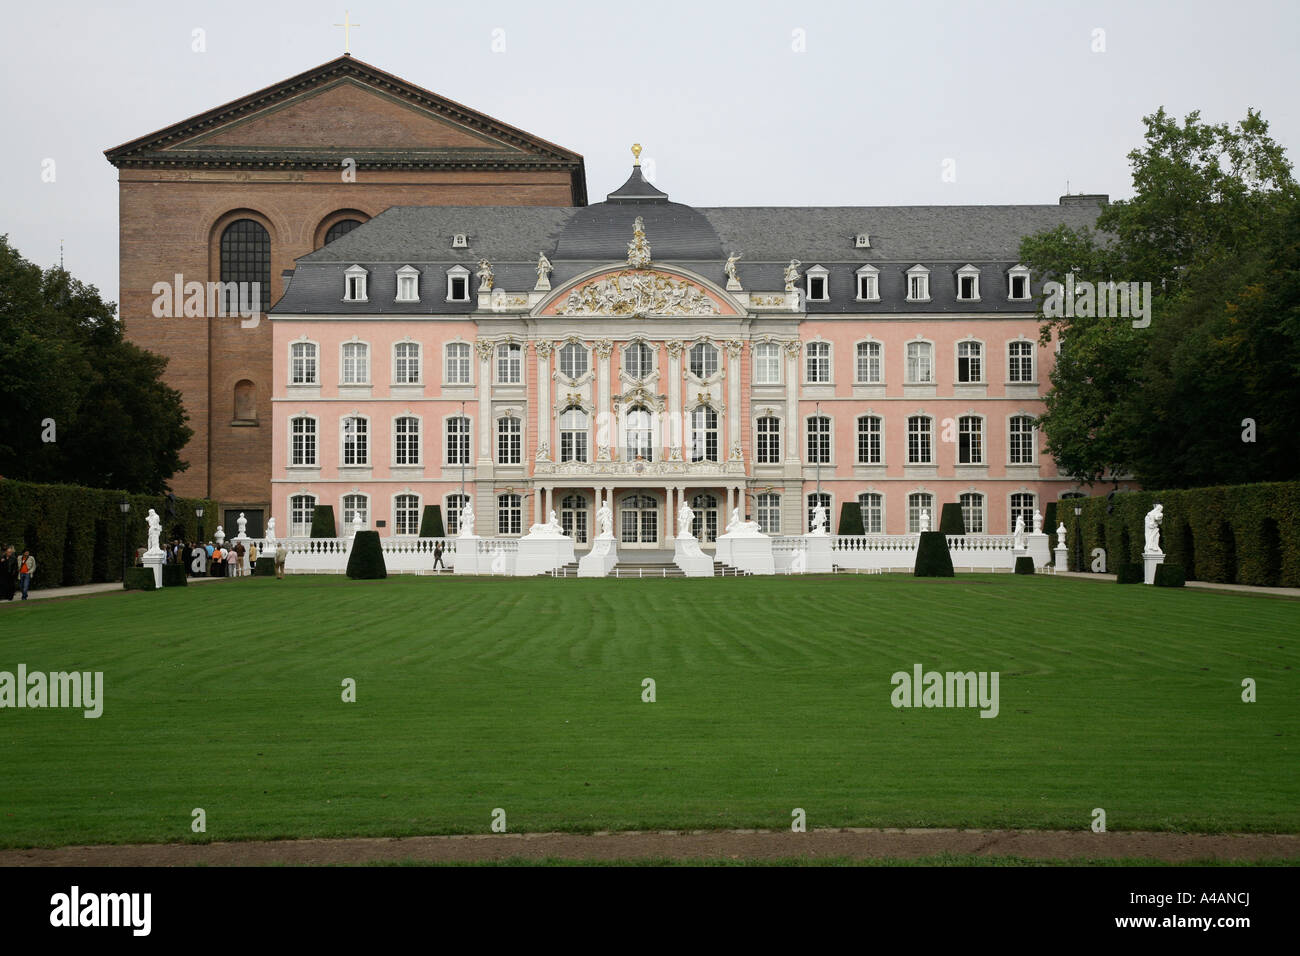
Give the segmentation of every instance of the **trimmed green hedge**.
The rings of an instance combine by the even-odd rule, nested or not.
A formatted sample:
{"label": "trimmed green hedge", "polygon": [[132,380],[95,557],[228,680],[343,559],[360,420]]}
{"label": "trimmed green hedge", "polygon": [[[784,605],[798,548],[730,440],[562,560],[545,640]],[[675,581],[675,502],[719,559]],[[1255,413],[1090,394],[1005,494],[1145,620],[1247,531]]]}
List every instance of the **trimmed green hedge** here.
{"label": "trimmed green hedge", "polygon": [[182,565],[176,564],[166,564],[162,566],[162,583],[164,587],[183,586],[187,586],[186,568]]}
{"label": "trimmed green hedge", "polygon": [[1032,575],[1036,573],[1033,557],[1028,555],[1022,555],[1016,557],[1014,569],[1015,574],[1023,574]]}
{"label": "trimmed green hedge", "polygon": [[[1187,579],[1264,586],[1300,587],[1300,536],[1280,534],[1282,529],[1300,528],[1300,482],[1277,482],[1164,491],[1126,491],[1115,495],[1113,512],[1107,515],[1105,496],[1071,501],[1063,511],[1071,542],[1082,535],[1084,568],[1074,570],[1090,570],[1093,548],[1106,549],[1108,569],[1115,569],[1124,563],[1140,560],[1144,539],[1143,523],[1146,514],[1157,501],[1165,506],[1161,540],[1167,563],[1181,565]],[[1072,515],[1075,503],[1083,508],[1080,519]],[[1071,562],[1076,560],[1072,546]]]}
{"label": "trimmed green hedge", "polygon": [[333,508],[329,505],[318,505],[314,507],[310,532],[310,538],[333,538],[337,537]]}
{"label": "trimmed green hedge", "polygon": [[445,536],[445,532],[440,505],[426,505],[423,510],[419,532],[419,536],[423,538],[441,538]]}
{"label": "trimmed green hedge", "polygon": [[1116,579],[1119,584],[1141,584],[1145,582],[1144,562],[1125,562],[1116,567]]}
{"label": "trimmed green hedge", "polygon": [[1161,564],[1156,567],[1153,584],[1158,587],[1184,587],[1186,579],[1184,570],[1179,564]]}
{"label": "trimmed green hedge", "polygon": [[860,504],[855,501],[847,501],[842,503],[838,535],[863,535],[864,529]]}
{"label": "trimmed green hedge", "polygon": [[267,556],[260,556],[253,570],[253,576],[274,576],[275,571],[274,562],[274,554]]}
{"label": "trimmed green hedge", "polygon": [[141,567],[127,567],[126,572],[126,577],[123,584],[125,590],[140,590],[151,591],[156,589],[154,574],[151,568]]}
{"label": "trimmed green hedge", "polygon": [[169,541],[179,529],[185,539],[197,540],[199,520],[193,512],[201,506],[209,518],[217,513],[217,503],[207,499],[175,499],[175,518],[167,515],[165,496],[126,494],[120,491],[0,479],[0,546],[11,543],[20,554],[25,546],[37,556],[38,568],[31,585],[36,589],[122,580],[123,550],[123,519],[118,505],[124,496],[131,505],[126,524],[126,546],[129,550],[128,562],[133,562],[135,550],[147,544],[145,517],[149,508],[155,509],[162,520],[162,541]]}
{"label": "trimmed green hedge", "polygon": [[354,538],[346,569],[347,577],[354,579],[385,579],[387,573],[378,531],[358,531]]}
{"label": "trimmed green hedge", "polygon": [[914,568],[914,576],[923,577],[954,577],[954,571],[946,536],[942,531],[921,532]]}
{"label": "trimmed green hedge", "polygon": [[960,503],[950,502],[942,505],[941,516],[938,530],[947,535],[964,535],[966,532]]}

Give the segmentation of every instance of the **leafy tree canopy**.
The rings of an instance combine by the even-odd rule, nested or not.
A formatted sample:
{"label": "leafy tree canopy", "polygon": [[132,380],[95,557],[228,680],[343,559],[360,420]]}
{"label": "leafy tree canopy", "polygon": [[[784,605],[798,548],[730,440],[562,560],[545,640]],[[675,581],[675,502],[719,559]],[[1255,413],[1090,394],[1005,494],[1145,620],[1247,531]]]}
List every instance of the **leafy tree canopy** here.
{"label": "leafy tree canopy", "polygon": [[188,467],[179,454],[192,435],[179,392],[165,385],[161,377],[167,360],[125,341],[115,305],[102,300],[96,288],[81,282],[61,268],[44,269],[24,259],[5,236],[0,236],[0,475],[29,481],[66,483],[144,493],[163,493],[171,476]]}

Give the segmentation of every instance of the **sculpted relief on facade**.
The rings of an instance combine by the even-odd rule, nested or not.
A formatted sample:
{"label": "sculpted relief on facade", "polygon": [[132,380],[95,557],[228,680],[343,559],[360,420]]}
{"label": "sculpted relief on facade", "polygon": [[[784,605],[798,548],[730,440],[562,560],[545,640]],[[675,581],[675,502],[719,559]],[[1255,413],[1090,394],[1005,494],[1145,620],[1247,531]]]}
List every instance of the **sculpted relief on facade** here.
{"label": "sculpted relief on facade", "polygon": [[699,287],[689,282],[660,274],[628,270],[588,282],[572,290],[556,312],[564,316],[636,315],[717,315],[720,311],[716,302]]}

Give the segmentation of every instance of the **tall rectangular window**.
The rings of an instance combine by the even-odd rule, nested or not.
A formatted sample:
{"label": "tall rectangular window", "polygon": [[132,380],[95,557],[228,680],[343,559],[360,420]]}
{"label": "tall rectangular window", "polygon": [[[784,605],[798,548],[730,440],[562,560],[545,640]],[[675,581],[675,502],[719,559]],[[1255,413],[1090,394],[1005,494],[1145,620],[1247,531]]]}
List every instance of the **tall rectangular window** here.
{"label": "tall rectangular window", "polygon": [[764,385],[779,385],[781,381],[781,347],[775,343],[760,343],[754,347],[754,368],[755,384]]}
{"label": "tall rectangular window", "polygon": [[394,504],[394,530],[396,535],[417,535],[419,530],[420,516],[419,497],[413,494],[401,494],[396,497]]}
{"label": "tall rectangular window", "polygon": [[934,496],[929,493],[919,492],[908,495],[908,533],[917,533],[921,531],[922,522],[921,516],[924,512],[929,518],[930,530],[937,530],[934,513]]}
{"label": "tall rectangular window", "polygon": [[927,342],[909,342],[906,348],[906,384],[933,384],[933,364],[932,357],[933,353],[931,344]]}
{"label": "tall rectangular window", "polygon": [[983,421],[977,416],[964,416],[959,419],[959,449],[958,464],[984,464],[982,425]]}
{"label": "tall rectangular window", "polygon": [[405,416],[395,420],[394,427],[394,462],[398,465],[420,465],[420,445],[419,420],[413,417]]}
{"label": "tall rectangular window", "polygon": [[1036,508],[1036,496],[1032,493],[1016,493],[1011,495],[1008,533],[1014,533],[1016,518],[1023,518],[1025,531],[1031,531],[1033,527],[1033,514]]}
{"label": "tall rectangular window", "polygon": [[831,464],[831,422],[829,418],[824,416],[817,416],[808,419],[807,428],[808,449],[807,464]]}
{"label": "tall rectangular window", "polygon": [[883,494],[869,492],[860,494],[858,498],[862,519],[864,534],[876,534],[883,533],[884,526],[883,519]]}
{"label": "tall rectangular window", "polygon": [[400,385],[415,384],[420,383],[420,347],[418,343],[399,343],[394,346],[394,384]]}
{"label": "tall rectangular window", "polygon": [[470,460],[470,420],[466,417],[454,417],[447,420],[446,429],[446,436],[447,464],[452,465],[468,464]]}
{"label": "tall rectangular window", "polygon": [[369,384],[368,344],[353,342],[344,344],[342,350],[342,384],[346,385],[357,384]]}
{"label": "tall rectangular window", "polygon": [[291,456],[290,460],[292,465],[313,466],[317,464],[316,453],[316,421],[308,417],[296,417],[291,420]]}
{"label": "tall rectangular window", "polygon": [[969,534],[981,534],[986,531],[984,495],[976,492],[961,493],[959,500],[961,508],[965,532]]}
{"label": "tall rectangular window", "polygon": [[291,351],[291,384],[298,385],[318,385],[317,374],[317,346],[313,343],[298,342],[293,344]]}
{"label": "tall rectangular window", "polygon": [[958,383],[981,383],[983,379],[982,356],[982,343],[966,341],[958,344]]}
{"label": "tall rectangular window", "polygon": [[778,418],[771,416],[764,416],[757,421],[757,435],[756,464],[777,464],[781,461],[780,438],[781,423]]}
{"label": "tall rectangular window", "polygon": [[1008,447],[1009,451],[1008,462],[1012,464],[1033,464],[1035,460],[1035,433],[1034,420],[1026,416],[1015,416],[1010,421]]}
{"label": "tall rectangular window", "polygon": [[812,492],[807,497],[807,530],[812,531],[816,508],[820,505],[825,511],[828,532],[832,525],[831,502],[831,494],[824,492]]}
{"label": "tall rectangular window", "polygon": [[1015,383],[1030,383],[1034,381],[1034,343],[1027,341],[1013,341],[1008,343],[1008,381]]}
{"label": "tall rectangular window", "polygon": [[470,346],[466,343],[452,343],[446,346],[446,365],[445,376],[446,384],[452,385],[461,384],[470,384],[471,361],[470,356]]}
{"label": "tall rectangular window", "polygon": [[880,384],[882,380],[882,345],[877,342],[863,342],[856,345],[856,382],[863,384]]}
{"label": "tall rectangular window", "polygon": [[830,383],[831,377],[830,344],[823,342],[813,342],[806,345],[806,383],[811,384]]}
{"label": "tall rectangular window", "polygon": [[880,464],[882,459],[881,444],[881,419],[876,416],[863,416],[857,419],[858,429],[857,437],[858,453],[858,464],[875,465]]}
{"label": "tall rectangular window", "polygon": [[520,419],[508,416],[498,420],[498,463],[504,465],[520,464],[521,459],[521,423]]}
{"label": "tall rectangular window", "polygon": [[295,495],[290,498],[290,537],[309,537],[316,499],[313,495]]}
{"label": "tall rectangular window", "polygon": [[781,496],[776,493],[762,493],[757,496],[757,522],[762,533],[770,535],[779,534],[781,529],[780,512]]}
{"label": "tall rectangular window", "polygon": [[449,537],[459,535],[460,525],[460,514],[463,507],[469,500],[469,495],[453,494],[447,497],[447,511],[445,523],[445,529]]}
{"label": "tall rectangular window", "polygon": [[517,494],[504,494],[498,496],[498,535],[517,535],[521,533],[522,512],[521,507],[521,496]]}
{"label": "tall rectangular window", "polygon": [[357,416],[353,416],[343,419],[343,449],[342,464],[348,466],[364,466],[369,464],[368,455],[368,419]]}
{"label": "tall rectangular window", "polygon": [[504,344],[497,347],[497,360],[498,384],[517,384],[521,383],[522,365],[522,350],[520,346],[515,344]]}
{"label": "tall rectangular window", "polygon": [[932,420],[927,416],[913,416],[908,418],[908,464],[932,464]]}

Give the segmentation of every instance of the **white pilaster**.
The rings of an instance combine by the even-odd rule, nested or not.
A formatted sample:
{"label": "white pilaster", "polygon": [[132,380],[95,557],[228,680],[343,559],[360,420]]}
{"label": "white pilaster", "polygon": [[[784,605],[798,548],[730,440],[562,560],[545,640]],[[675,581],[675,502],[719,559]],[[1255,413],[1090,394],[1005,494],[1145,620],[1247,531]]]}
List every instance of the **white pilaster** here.
{"label": "white pilaster", "polygon": [[[610,355],[613,347],[611,340],[604,339],[595,341],[593,346],[597,356],[598,401],[597,406],[597,438],[602,432],[601,423],[606,423],[607,427],[603,429],[608,441],[616,441],[618,432],[610,418],[611,408],[611,398]],[[597,444],[596,461],[608,461],[612,458],[610,446]]]}

